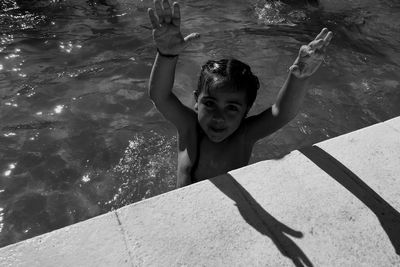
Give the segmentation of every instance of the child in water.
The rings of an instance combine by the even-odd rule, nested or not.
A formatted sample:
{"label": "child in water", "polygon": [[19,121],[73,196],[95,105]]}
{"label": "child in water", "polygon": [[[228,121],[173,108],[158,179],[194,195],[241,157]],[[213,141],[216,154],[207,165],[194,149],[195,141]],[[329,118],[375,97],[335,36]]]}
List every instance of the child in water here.
{"label": "child in water", "polygon": [[210,178],[247,165],[251,156],[252,148],[256,141],[276,131],[295,117],[306,93],[305,89],[307,80],[318,68],[322,62],[325,50],[333,36],[325,27],[312,42],[301,47],[297,58],[289,70],[288,76],[279,93],[274,105],[257,115],[246,117],[255,99],[259,85],[258,79],[247,64],[235,59],[210,60],[202,67],[197,88],[194,92],[195,102],[194,111],[182,104],[172,91],[174,82],[175,70],[179,55],[190,43],[199,38],[199,34],[193,33],[184,38],[180,31],[180,9],[178,3],[174,2],[172,8],[167,0],[154,0],[155,11],[149,8],[148,12],[153,29],[153,38],[157,48],[157,53],[150,77],[149,88],[149,94],[156,107],[164,116],[168,120],[174,124],[178,133],[178,161],[177,186],[181,187],[202,180]]}

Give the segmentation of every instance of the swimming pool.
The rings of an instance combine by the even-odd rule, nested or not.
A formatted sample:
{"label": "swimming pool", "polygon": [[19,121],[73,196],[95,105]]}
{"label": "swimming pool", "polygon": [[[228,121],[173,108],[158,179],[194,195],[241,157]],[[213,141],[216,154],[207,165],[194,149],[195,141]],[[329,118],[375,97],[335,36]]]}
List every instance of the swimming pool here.
{"label": "swimming pool", "polygon": [[[175,130],[153,107],[146,93],[149,73],[155,55],[147,13],[152,1],[79,1],[38,1],[36,6],[30,3],[18,6],[13,0],[1,2],[0,30],[0,247],[80,221],[175,188],[176,145]],[[279,158],[292,150],[400,115],[400,18],[400,5],[397,0],[339,1],[321,0],[319,8],[299,4],[295,6],[271,1],[192,1],[181,1],[183,33],[200,32],[203,37],[181,56],[177,70],[175,92],[186,105],[193,105],[192,92],[196,85],[200,67],[207,59],[233,56],[249,63],[262,82],[258,97],[250,114],[259,112],[272,103],[300,46],[309,41],[326,25],[334,34],[325,62],[310,82],[307,97],[298,116],[282,130],[258,142],[254,148],[251,162]]]}

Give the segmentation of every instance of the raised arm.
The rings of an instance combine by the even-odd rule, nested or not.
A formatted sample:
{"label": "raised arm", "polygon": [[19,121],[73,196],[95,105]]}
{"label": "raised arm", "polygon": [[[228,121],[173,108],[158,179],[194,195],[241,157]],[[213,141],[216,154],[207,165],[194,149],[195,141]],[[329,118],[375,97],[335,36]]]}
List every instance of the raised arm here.
{"label": "raised arm", "polygon": [[259,114],[246,119],[245,123],[248,129],[248,138],[254,142],[274,132],[285,125],[296,116],[303,101],[306,91],[307,79],[316,72],[323,60],[326,48],[329,44],[332,37],[332,32],[328,31],[325,27],[317,36],[314,40],[307,45],[304,45],[300,48],[298,56],[293,64],[289,69],[289,72],[286,80],[278,94],[275,104],[271,107]]}
{"label": "raised arm", "polygon": [[159,111],[178,128],[178,131],[183,129],[191,117],[191,110],[183,105],[173,93],[172,90],[174,82],[175,70],[179,55],[189,44],[193,40],[198,38],[200,34],[193,33],[184,38],[180,31],[180,9],[178,3],[174,2],[172,11],[168,0],[163,0],[162,5],[160,0],[155,0],[154,4],[156,12],[150,8],[148,12],[153,29],[153,38],[157,48],[157,53],[150,76],[149,87],[149,96]]}

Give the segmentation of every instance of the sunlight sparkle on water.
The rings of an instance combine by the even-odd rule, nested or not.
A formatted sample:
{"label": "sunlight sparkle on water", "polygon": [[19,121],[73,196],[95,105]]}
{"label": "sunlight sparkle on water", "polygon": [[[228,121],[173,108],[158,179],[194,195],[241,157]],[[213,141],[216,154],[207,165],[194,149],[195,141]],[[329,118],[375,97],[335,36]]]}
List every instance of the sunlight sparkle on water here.
{"label": "sunlight sparkle on water", "polygon": [[5,59],[10,59],[15,58],[21,56],[17,54],[11,54],[7,56],[6,55]]}
{"label": "sunlight sparkle on water", "polygon": [[86,183],[90,181],[90,178],[88,174],[86,174],[82,177],[81,181],[82,179],[82,182]]}
{"label": "sunlight sparkle on water", "polygon": [[8,44],[12,42],[14,38],[13,39],[13,35],[4,35],[0,37],[0,42],[3,46],[4,45]]}
{"label": "sunlight sparkle on water", "polygon": [[4,172],[4,176],[9,176],[11,173],[14,168],[15,170],[16,164],[17,163],[12,163],[10,164],[9,165],[9,169]]}
{"label": "sunlight sparkle on water", "polygon": [[61,50],[67,53],[71,53],[74,48],[78,48],[78,49],[82,48],[82,45],[78,44],[74,45],[70,40],[68,43],[60,42],[59,48],[60,46]]}
{"label": "sunlight sparkle on water", "polygon": [[38,138],[39,134],[40,133],[35,133],[34,136],[30,137],[29,140],[32,141],[36,140]]}
{"label": "sunlight sparkle on water", "polygon": [[363,80],[361,84],[362,84],[362,85],[366,91],[370,91],[370,89],[371,89],[369,84],[367,80]]}
{"label": "sunlight sparkle on water", "polygon": [[18,107],[19,106],[15,103],[7,102],[4,104],[8,106]]}
{"label": "sunlight sparkle on water", "polygon": [[20,55],[16,53],[18,53],[21,51],[19,48],[17,48],[13,51],[16,52],[12,54],[10,54],[4,58],[6,59],[10,59],[18,57],[20,57]]}
{"label": "sunlight sparkle on water", "polygon": [[64,107],[64,105],[57,105],[54,110],[55,113],[60,114],[62,111]]}

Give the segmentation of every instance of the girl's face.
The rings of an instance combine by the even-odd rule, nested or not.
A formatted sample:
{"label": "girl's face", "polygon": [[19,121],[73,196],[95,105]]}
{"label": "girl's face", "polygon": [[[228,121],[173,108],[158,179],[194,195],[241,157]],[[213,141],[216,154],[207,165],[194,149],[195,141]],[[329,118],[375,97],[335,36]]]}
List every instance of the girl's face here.
{"label": "girl's face", "polygon": [[246,91],[241,91],[233,90],[229,88],[219,88],[215,90],[204,90],[197,96],[197,100],[195,105],[195,109],[198,115],[198,120],[201,127],[205,133],[212,142],[220,142],[224,140],[236,131],[239,127],[247,111],[247,106]]}

